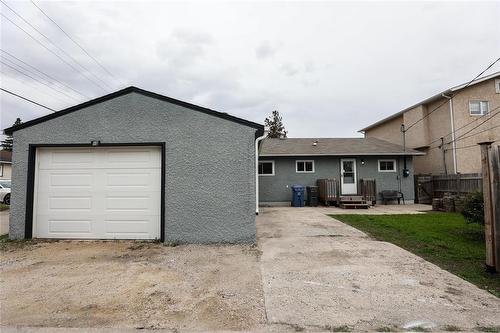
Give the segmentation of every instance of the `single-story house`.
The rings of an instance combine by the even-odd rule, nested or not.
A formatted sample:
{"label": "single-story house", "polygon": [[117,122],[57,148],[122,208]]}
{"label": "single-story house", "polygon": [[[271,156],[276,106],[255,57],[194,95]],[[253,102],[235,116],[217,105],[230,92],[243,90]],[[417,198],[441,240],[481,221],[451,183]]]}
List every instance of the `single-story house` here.
{"label": "single-story house", "polygon": [[254,242],[256,235],[255,217],[256,197],[256,139],[264,134],[263,125],[134,87],[124,89],[84,103],[4,130],[5,134],[12,134],[14,139],[10,233],[11,238],[134,239],[156,239],[169,242],[209,243],[218,242]]}
{"label": "single-story house", "polygon": [[360,195],[360,180],[368,178],[376,181],[377,201],[381,201],[380,192],[384,190],[395,190],[403,193],[406,203],[411,203],[414,199],[413,156],[422,155],[419,151],[404,148],[399,145],[375,138],[279,138],[277,139],[266,139],[261,142],[259,149],[259,204],[264,205],[290,205],[292,195],[291,186],[297,184],[307,186],[315,186],[318,179],[329,179],[334,178],[339,181],[341,195]]}
{"label": "single-story house", "polygon": [[5,150],[0,150],[0,179],[11,179],[12,165],[11,166],[12,156],[12,152]]}

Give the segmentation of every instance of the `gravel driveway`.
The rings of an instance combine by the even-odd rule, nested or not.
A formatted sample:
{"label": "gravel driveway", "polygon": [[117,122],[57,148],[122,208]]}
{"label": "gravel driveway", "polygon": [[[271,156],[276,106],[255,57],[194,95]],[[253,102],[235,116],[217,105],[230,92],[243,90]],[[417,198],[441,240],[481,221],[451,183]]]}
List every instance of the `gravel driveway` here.
{"label": "gravel driveway", "polygon": [[57,242],[37,242],[5,243],[1,252],[0,309],[1,325],[8,325],[66,327],[109,327],[199,330],[242,330],[259,326],[265,322],[263,299],[258,261],[259,251],[249,246],[201,246],[191,245],[171,247],[156,243],[118,242],[61,241]]}

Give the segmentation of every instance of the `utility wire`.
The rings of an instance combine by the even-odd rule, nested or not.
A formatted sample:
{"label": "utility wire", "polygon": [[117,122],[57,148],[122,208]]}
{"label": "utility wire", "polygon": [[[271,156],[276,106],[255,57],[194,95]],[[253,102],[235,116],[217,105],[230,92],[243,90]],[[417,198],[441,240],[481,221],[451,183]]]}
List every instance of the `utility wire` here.
{"label": "utility wire", "polygon": [[[62,82],[46,73],[40,70],[24,61],[20,59],[8,52],[0,48],[0,51],[6,54],[21,63],[27,66],[37,72],[41,74],[47,78],[54,81],[64,87],[78,94],[87,99],[91,99],[92,98],[71,87]],[[24,69],[30,73],[29,69],[23,68]],[[36,74],[35,73],[31,71],[32,74]],[[37,76],[41,77],[41,75]],[[20,67],[22,66],[17,65]]]}
{"label": "utility wire", "polygon": [[75,71],[83,76],[90,82],[102,89],[102,90],[106,91],[108,90],[98,83],[90,79],[86,74],[82,72],[67,61],[59,55],[45,45],[29,33],[2,13],[0,11],[0,16],[4,17],[6,19],[11,23],[21,30],[40,45],[58,58]]}
{"label": "utility wire", "polygon": [[[496,116],[498,116],[500,113],[500,112],[497,113],[488,118],[484,121],[472,128],[466,132],[462,133],[459,137],[455,138],[455,142],[461,139],[461,138],[475,129],[479,127],[488,121],[489,121]],[[500,105],[499,107],[496,108],[500,108]]]}
{"label": "utility wire", "polygon": [[9,6],[5,1],[1,0],[0,1],[3,5],[4,5],[18,17],[24,22],[28,25],[39,34],[47,40],[50,44],[61,52],[67,57],[69,58],[82,69],[91,75],[98,81],[105,85],[107,89],[112,90],[112,88],[108,85],[102,79],[97,76],[86,67],[83,65],[76,59],[68,53],[65,50],[58,46],[47,36],[34,26],[21,15]]}
{"label": "utility wire", "polygon": [[496,128],[500,127],[500,124],[486,129],[484,129],[478,132],[471,134],[467,136],[461,137],[460,140],[467,139],[467,138],[472,137],[478,134],[495,129]]}
{"label": "utility wire", "polygon": [[58,24],[44,11],[32,0],[31,1],[31,3],[46,17],[58,28],[76,45],[89,57],[104,71],[108,74],[115,79],[117,78],[97,60],[97,59],[87,52],[85,48],[84,48],[75,40]]}
{"label": "utility wire", "polygon": [[[456,129],[455,128],[455,133],[464,128],[475,122],[480,120],[487,116],[492,116],[496,113],[494,111],[500,108],[498,107],[494,108],[494,109],[487,113],[482,115],[479,117],[475,119]],[[439,138],[432,141],[427,145],[431,146],[434,142],[435,143],[441,140],[441,138]],[[446,137],[452,134],[452,132],[449,132],[449,133],[443,136],[444,137]],[[498,110],[497,113],[500,113],[500,110]]]}
{"label": "utility wire", "polygon": [[3,76],[7,77],[8,75],[9,79],[10,79],[18,81],[20,84],[25,85],[30,87],[35,91],[46,95],[50,97],[51,99],[56,100],[62,103],[67,104],[68,100],[63,98],[63,96],[61,96],[54,94],[50,91],[47,91],[43,89],[40,89],[40,86],[35,82],[31,82],[33,81],[23,79],[18,76],[11,76],[11,73],[6,70],[5,66],[1,66],[1,68],[0,72],[1,72]]}
{"label": "utility wire", "polygon": [[15,93],[1,87],[0,86],[0,90],[12,95],[26,101],[41,107],[49,110],[53,112],[57,112],[57,111],[40,103],[34,101],[28,98],[27,98]]}
{"label": "utility wire", "polygon": [[[454,98],[460,92],[456,92],[458,93],[454,95],[451,95],[449,100],[447,99],[442,103],[438,105],[438,106],[421,118],[410,125],[405,129],[405,133],[406,132],[414,126],[421,121],[422,121],[436,111],[442,106]],[[500,57],[499,57],[492,63],[485,68],[482,72],[477,75],[462,88],[459,90],[462,90],[466,88],[493,66],[498,62],[500,61]]]}
{"label": "utility wire", "polygon": [[[451,143],[460,141],[466,138],[471,137],[480,133],[488,131],[495,128],[500,127],[500,125],[497,125],[490,128],[485,129],[475,133],[468,136],[464,136],[467,134],[471,132],[475,129],[479,127],[488,121],[489,121],[494,117],[500,114],[500,110],[495,114],[491,113],[490,112],[491,117],[482,122],[478,125],[472,128],[466,132],[462,134],[454,140],[444,143],[444,145],[448,145]],[[441,148],[441,145],[429,148],[429,150],[440,148]],[[494,111],[500,108],[500,106],[498,106],[491,111]],[[471,122],[462,127],[462,128],[468,125],[473,122]]]}
{"label": "utility wire", "polygon": [[[0,60],[0,63],[17,72],[25,76],[30,78],[35,81],[43,85],[44,85],[53,90],[68,97],[77,102],[81,102],[82,101],[64,92],[54,88],[54,87],[41,80],[26,73],[6,63],[2,60]],[[3,59],[6,60],[8,59]]]}

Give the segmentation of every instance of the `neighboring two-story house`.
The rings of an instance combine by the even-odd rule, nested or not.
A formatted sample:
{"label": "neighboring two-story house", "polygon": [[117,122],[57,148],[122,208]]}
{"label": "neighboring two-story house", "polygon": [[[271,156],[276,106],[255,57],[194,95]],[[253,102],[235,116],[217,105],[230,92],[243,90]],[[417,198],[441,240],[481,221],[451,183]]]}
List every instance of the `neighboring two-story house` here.
{"label": "neighboring two-story house", "polygon": [[416,174],[430,174],[477,173],[481,172],[480,148],[477,143],[485,141],[492,141],[494,145],[500,144],[500,71],[493,74],[480,78],[468,85],[466,83],[446,90],[360,130],[367,137],[373,137],[399,144],[403,143],[401,124],[406,127],[406,147],[424,152],[424,156],[414,156],[414,170]]}

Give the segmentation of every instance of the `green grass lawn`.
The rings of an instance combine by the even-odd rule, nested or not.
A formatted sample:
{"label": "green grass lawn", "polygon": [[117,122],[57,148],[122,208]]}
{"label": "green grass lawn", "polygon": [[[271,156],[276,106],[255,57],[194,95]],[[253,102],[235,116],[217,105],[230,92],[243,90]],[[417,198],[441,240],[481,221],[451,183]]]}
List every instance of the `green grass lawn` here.
{"label": "green grass lawn", "polygon": [[8,205],[6,205],[2,203],[0,203],[0,211],[9,209],[11,207]]}
{"label": "green grass lawn", "polygon": [[467,224],[462,216],[457,213],[445,213],[433,212],[424,214],[408,215],[331,215],[332,217],[363,231],[377,239],[393,243],[433,263],[490,292],[500,298],[500,275],[485,272],[485,257],[484,228],[476,224]]}

